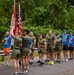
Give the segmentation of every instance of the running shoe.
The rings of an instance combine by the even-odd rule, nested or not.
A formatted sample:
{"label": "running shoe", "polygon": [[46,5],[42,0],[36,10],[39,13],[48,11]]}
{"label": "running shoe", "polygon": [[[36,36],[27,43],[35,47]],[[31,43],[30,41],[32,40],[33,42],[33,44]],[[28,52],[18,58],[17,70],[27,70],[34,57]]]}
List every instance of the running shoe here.
{"label": "running shoe", "polygon": [[44,64],[44,62],[42,62],[37,66],[43,66]]}
{"label": "running shoe", "polygon": [[54,61],[50,61],[52,62],[49,64],[54,65]]}
{"label": "running shoe", "polygon": [[48,65],[51,65],[51,61],[50,62],[49,60]]}
{"label": "running shoe", "polygon": [[25,73],[28,74],[28,70],[26,70]]}
{"label": "running shoe", "polygon": [[14,73],[11,75],[18,75],[18,73]]}
{"label": "running shoe", "polygon": [[68,59],[64,60],[67,62],[68,62]]}
{"label": "running shoe", "polygon": [[71,61],[73,61],[73,58],[71,58]]}
{"label": "running shoe", "polygon": [[9,63],[7,61],[6,65],[9,66]]}
{"label": "running shoe", "polygon": [[40,63],[40,60],[38,60],[37,63]]}

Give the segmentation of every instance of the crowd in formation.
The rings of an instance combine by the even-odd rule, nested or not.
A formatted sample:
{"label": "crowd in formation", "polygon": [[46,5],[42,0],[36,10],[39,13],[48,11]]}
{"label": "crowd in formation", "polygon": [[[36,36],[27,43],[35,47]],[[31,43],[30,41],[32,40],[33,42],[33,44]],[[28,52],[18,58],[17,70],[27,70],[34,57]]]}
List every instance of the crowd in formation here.
{"label": "crowd in formation", "polygon": [[[68,60],[71,60],[72,61],[74,57],[73,50],[74,52],[74,37],[71,31],[70,34],[69,33],[68,35],[66,30],[63,31],[63,34],[60,34],[56,35],[56,33],[50,30],[46,35],[45,37],[41,31],[38,35],[38,43],[37,41],[36,43],[37,39],[36,41],[37,38],[35,37],[33,32],[30,32],[29,34],[29,30],[25,30],[22,36],[20,36],[20,32],[17,31],[16,36],[12,33],[11,35],[9,32],[6,32],[6,36],[5,37],[2,41],[4,44],[4,52],[6,56],[5,59],[6,62],[3,64],[8,65],[9,65],[10,51],[11,48],[12,50],[11,57],[13,60],[14,67],[14,71],[15,71],[13,75],[18,75],[20,73],[29,73],[28,72],[29,63],[31,65],[33,65],[34,61],[34,51],[35,47],[38,47],[39,60],[36,62],[40,64],[37,66],[43,66],[46,61],[48,65],[54,65],[55,63],[59,63],[59,65],[62,61],[64,62],[68,62]],[[22,71],[20,72],[19,67],[20,64],[22,67]],[[62,52],[63,58],[62,60],[61,56],[61,52]],[[46,55],[46,59],[44,61],[44,55]],[[14,45],[13,43],[14,41]]]}

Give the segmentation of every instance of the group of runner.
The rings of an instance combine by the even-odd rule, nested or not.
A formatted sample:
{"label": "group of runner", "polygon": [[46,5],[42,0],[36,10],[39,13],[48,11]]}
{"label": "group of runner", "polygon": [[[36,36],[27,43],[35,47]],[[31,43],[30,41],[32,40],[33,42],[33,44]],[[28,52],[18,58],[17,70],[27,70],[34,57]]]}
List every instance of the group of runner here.
{"label": "group of runner", "polygon": [[[64,29],[63,34],[60,34],[56,35],[55,31],[54,34],[51,30],[47,33],[49,34],[46,34],[46,38],[43,34],[43,33],[40,32],[38,35],[38,48],[39,60],[36,62],[39,63],[39,66],[43,66],[44,65],[44,61],[48,63],[46,64],[54,65],[54,63],[60,63],[62,60],[65,61],[67,62],[69,60],[73,60],[74,54],[73,55],[74,45],[74,36],[73,36],[71,31],[70,34],[67,34],[67,31],[65,30]],[[28,69],[29,63],[31,66],[34,62],[34,50],[36,46],[37,42],[36,41],[36,37],[35,37],[33,32],[30,32],[29,34],[29,30],[25,30],[22,37],[21,35],[20,37],[20,32],[18,32],[17,31],[16,36],[12,34],[11,34],[8,32],[6,32],[6,35],[3,41],[1,42],[4,42],[4,52],[5,54],[8,58],[7,58],[6,61],[7,62],[3,63],[9,65],[9,60],[8,60],[7,59],[10,59],[9,58],[9,53],[10,54],[9,50],[10,50],[12,46],[11,42],[12,38],[14,41],[12,54],[11,52],[11,58],[12,58],[14,63],[14,67],[15,73],[12,75],[18,75],[20,71],[19,68],[19,64],[22,65],[22,72],[20,73],[28,73]],[[62,59],[61,58],[61,52],[63,49],[63,54],[64,58]],[[44,60],[44,56],[46,53],[46,60]],[[70,50],[70,52],[68,55],[68,50]],[[70,58],[68,58],[68,56],[70,53]]]}

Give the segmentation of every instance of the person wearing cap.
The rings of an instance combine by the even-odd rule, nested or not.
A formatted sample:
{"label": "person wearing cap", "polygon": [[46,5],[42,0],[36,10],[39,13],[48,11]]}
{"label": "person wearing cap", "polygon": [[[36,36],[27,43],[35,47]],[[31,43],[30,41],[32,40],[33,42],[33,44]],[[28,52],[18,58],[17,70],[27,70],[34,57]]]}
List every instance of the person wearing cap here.
{"label": "person wearing cap", "polygon": [[62,35],[61,36],[63,43],[63,51],[64,57],[63,61],[66,61],[67,63],[68,59],[68,49],[69,39],[69,35],[68,35],[66,30],[64,30]]}
{"label": "person wearing cap", "polygon": [[58,63],[62,62],[61,61],[61,56],[62,46],[62,42],[61,35],[59,34],[57,35],[56,44],[56,48],[55,46],[57,60],[55,61]]}
{"label": "person wearing cap", "polygon": [[74,37],[72,33],[73,32],[70,32],[69,41],[69,46],[70,56],[69,60],[73,60],[73,56],[74,46]]}

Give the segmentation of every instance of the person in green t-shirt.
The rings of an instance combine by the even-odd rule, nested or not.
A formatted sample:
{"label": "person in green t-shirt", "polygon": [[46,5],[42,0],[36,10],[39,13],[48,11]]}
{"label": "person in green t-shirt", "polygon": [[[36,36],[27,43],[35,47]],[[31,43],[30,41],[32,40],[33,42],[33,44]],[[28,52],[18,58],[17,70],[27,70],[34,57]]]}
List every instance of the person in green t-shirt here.
{"label": "person in green t-shirt", "polygon": [[43,59],[45,51],[46,51],[46,40],[44,39],[44,35],[43,34],[39,34],[39,38],[38,45],[38,50],[40,63],[39,66],[42,66],[44,63],[44,59]]}
{"label": "person in green t-shirt", "polygon": [[[46,57],[45,62],[49,62],[50,60],[50,56],[48,51],[46,49]],[[46,43],[47,41],[47,40],[49,36],[49,34],[46,34]]]}
{"label": "person in green t-shirt", "polygon": [[54,59],[55,51],[54,47],[55,49],[55,36],[54,38],[53,33],[50,29],[49,33],[49,37],[47,39],[47,50],[50,55],[50,62],[49,60],[48,64],[53,65],[54,63]]}
{"label": "person in green t-shirt", "polygon": [[57,54],[57,61],[56,62],[60,63],[61,59],[61,55],[62,47],[63,43],[62,45],[62,40],[60,34],[58,34],[56,41],[56,45],[55,49]]}
{"label": "person in green t-shirt", "polygon": [[[29,43],[31,43],[32,39],[30,38],[31,37],[27,35],[29,35],[29,30],[25,30],[24,33],[24,35],[22,37],[22,53],[21,51],[22,57],[22,73],[28,73],[28,67],[29,59],[29,55],[28,57],[29,51],[28,46],[30,45],[30,50],[32,48],[32,44]],[[24,69],[24,67],[25,67],[25,68]]]}
{"label": "person in green t-shirt", "polygon": [[11,54],[11,58],[12,58],[14,63],[14,67],[15,73],[12,75],[15,75],[19,73],[19,64],[20,52],[20,46],[22,42],[22,40],[20,36],[19,37],[20,33],[18,32],[17,31],[16,36],[12,34],[11,33],[13,40],[14,38],[14,41],[13,50]]}

